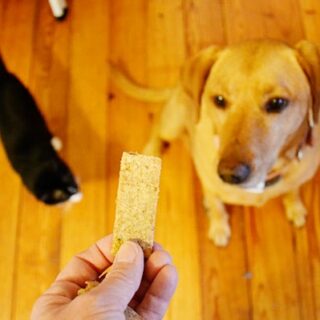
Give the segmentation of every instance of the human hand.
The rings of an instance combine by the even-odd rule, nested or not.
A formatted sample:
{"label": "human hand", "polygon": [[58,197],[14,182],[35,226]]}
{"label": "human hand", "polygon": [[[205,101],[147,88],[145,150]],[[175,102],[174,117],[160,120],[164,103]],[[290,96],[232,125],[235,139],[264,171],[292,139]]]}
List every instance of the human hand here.
{"label": "human hand", "polygon": [[[177,285],[177,273],[170,256],[160,245],[155,244],[153,252],[144,265],[143,252],[137,244],[129,241],[122,246],[114,260],[111,254],[111,248],[112,236],[107,236],[97,242],[87,250],[73,257],[69,263],[60,273],[52,285],[35,303],[31,316],[32,320],[70,319],[121,320],[125,319],[124,312],[128,305],[144,319],[153,320],[162,319]],[[99,275],[113,263],[111,271],[99,285],[83,295],[77,296],[78,290],[85,285],[85,281],[92,280],[97,280]]]}

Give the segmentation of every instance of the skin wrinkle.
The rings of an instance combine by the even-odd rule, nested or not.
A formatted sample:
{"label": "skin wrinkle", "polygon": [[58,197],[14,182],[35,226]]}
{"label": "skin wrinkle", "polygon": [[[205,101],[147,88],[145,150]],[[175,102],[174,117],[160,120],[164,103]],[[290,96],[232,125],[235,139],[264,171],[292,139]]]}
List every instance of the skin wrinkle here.
{"label": "skin wrinkle", "polygon": [[131,307],[134,309],[143,301],[145,293],[146,293],[149,286],[150,286],[150,282],[145,280],[143,280],[138,290],[135,294],[132,300],[129,305]]}
{"label": "skin wrinkle", "polygon": [[[63,295],[71,300],[75,297],[77,296],[77,291],[82,287],[78,283],[71,280],[68,280],[62,279],[60,280],[56,280],[54,283],[45,294],[47,294],[47,293],[59,296]],[[68,287],[68,290],[66,290],[66,287]]]}
{"label": "skin wrinkle", "polygon": [[149,316],[148,318],[149,320],[153,319],[154,315],[154,319],[158,319],[162,318],[163,314],[163,310],[166,306],[166,302],[160,298],[156,296],[151,293],[148,293],[148,301],[144,304],[139,305],[137,308],[138,313],[143,317],[147,312]]}
{"label": "skin wrinkle", "polygon": [[[53,304],[52,302],[51,305],[55,305],[60,306],[69,303],[72,299],[63,293],[59,294],[58,292],[56,293],[52,293],[48,292],[44,295],[43,299],[49,299],[47,300],[52,301],[52,298],[53,296],[55,300]],[[57,298],[61,299],[61,301],[57,302]]]}
{"label": "skin wrinkle", "polygon": [[[172,270],[176,268],[172,265],[168,265],[163,267],[163,272],[158,274],[155,278],[153,283],[147,292],[146,297],[143,301],[137,308],[138,313],[143,317],[144,313],[143,313],[146,308],[145,306],[148,306],[149,314],[151,309],[155,315],[163,315],[165,311],[165,305],[166,305],[165,301],[162,297],[157,294],[159,292],[154,290],[156,284],[159,289],[162,285],[164,289],[164,279],[170,279],[171,283],[166,285],[168,291],[172,291],[173,285],[178,279],[171,277],[166,277],[166,271],[169,275],[170,271],[173,275]],[[150,316],[148,319],[152,319]],[[177,276],[177,273],[174,274]],[[159,317],[155,318],[158,319]]]}
{"label": "skin wrinkle", "polygon": [[111,257],[107,257],[104,253],[103,251],[98,244],[99,243],[95,243],[93,246],[95,247],[101,256],[102,257],[104,257],[107,262],[111,262],[114,260],[109,258]]}
{"label": "skin wrinkle", "polygon": [[[146,268],[145,274],[146,278],[150,281],[152,281],[165,265],[169,265],[172,264],[172,259],[170,255],[166,252],[162,250],[159,250],[153,253],[155,254],[149,258],[146,263]],[[159,266],[161,267],[159,270]]]}
{"label": "skin wrinkle", "polygon": [[92,263],[88,260],[80,255],[76,255],[75,258],[75,259],[79,259],[80,260],[84,263],[90,268],[97,274],[99,274],[101,271],[101,269],[97,267],[94,263]]}
{"label": "skin wrinkle", "polygon": [[85,260],[78,257],[74,257],[69,264],[70,266],[75,265],[81,265],[81,272],[78,272],[76,275],[71,273],[66,272],[62,272],[57,278],[56,281],[65,281],[70,282],[76,284],[80,287],[84,285],[84,282],[88,280],[88,277],[92,278],[92,280],[96,278],[97,277],[99,273]]}
{"label": "skin wrinkle", "polygon": [[[149,316],[148,318],[149,320],[156,319],[160,319],[158,318],[162,317],[162,313],[157,311],[157,309],[154,310],[150,312],[149,310],[149,313],[147,309],[143,307],[139,307],[139,314],[141,314],[143,316],[144,313],[148,312]],[[150,314],[151,312],[151,316]]]}
{"label": "skin wrinkle", "polygon": [[141,303],[142,299],[146,293],[148,287],[157,276],[166,266],[171,265],[172,265],[172,261],[171,256],[167,253],[163,251],[159,251],[155,253],[153,257],[146,262],[146,270],[150,270],[150,272],[145,272],[144,275],[146,278],[146,280],[142,282],[142,285],[137,292],[135,296],[136,300],[140,301]]}

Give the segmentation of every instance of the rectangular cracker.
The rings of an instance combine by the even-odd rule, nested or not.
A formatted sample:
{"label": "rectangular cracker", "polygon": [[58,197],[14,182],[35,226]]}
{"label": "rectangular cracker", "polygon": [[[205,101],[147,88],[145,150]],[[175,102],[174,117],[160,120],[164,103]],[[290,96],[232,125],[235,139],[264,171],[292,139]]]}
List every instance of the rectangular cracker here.
{"label": "rectangular cracker", "polygon": [[120,173],[116,204],[116,213],[113,232],[113,238],[112,253],[114,256],[124,242],[130,240],[136,241],[143,249],[146,258],[151,254],[154,240],[154,231],[156,212],[159,193],[160,176],[161,168],[161,159],[156,157],[124,152],[122,156],[120,167]]}

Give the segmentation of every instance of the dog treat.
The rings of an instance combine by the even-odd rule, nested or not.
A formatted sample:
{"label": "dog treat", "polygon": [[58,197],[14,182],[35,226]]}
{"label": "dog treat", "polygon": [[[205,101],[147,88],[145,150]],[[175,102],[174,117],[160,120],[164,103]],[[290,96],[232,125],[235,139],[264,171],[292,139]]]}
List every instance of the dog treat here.
{"label": "dog treat", "polygon": [[151,253],[153,245],[155,218],[159,191],[159,187],[161,166],[161,159],[156,157],[141,155],[134,153],[123,153],[121,162],[119,182],[116,205],[116,214],[113,233],[112,255],[115,255],[123,243],[128,240],[136,241],[143,249],[145,257],[148,257]]}
{"label": "dog treat", "polygon": [[[121,161],[119,183],[116,204],[116,214],[113,233],[112,255],[116,255],[121,245],[126,241],[131,240],[137,242],[142,248],[146,258],[151,254],[153,245],[155,219],[159,190],[161,163],[161,159],[156,157],[141,155],[134,153],[123,153]],[[111,266],[103,272],[96,281],[86,281],[86,287],[78,290],[78,295],[84,294],[97,286],[113,267]],[[125,312],[125,316],[126,320],[139,320],[143,318],[128,306]]]}

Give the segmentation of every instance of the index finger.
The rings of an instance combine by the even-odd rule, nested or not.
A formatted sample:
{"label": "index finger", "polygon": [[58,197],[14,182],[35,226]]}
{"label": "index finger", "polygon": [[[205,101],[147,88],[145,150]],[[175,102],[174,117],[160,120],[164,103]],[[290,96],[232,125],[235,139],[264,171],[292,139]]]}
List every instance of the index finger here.
{"label": "index finger", "polygon": [[79,289],[84,286],[86,281],[96,280],[100,274],[112,264],[113,258],[111,254],[112,234],[99,240],[88,249],[74,256],[66,266],[58,275],[52,287],[47,292],[47,293],[60,295],[72,299],[76,296]]}
{"label": "index finger", "polygon": [[112,234],[99,240],[86,250],[74,256],[71,260],[66,266],[59,274],[56,280],[71,280],[81,285],[87,280],[92,280],[96,279],[99,274],[111,265],[111,262],[113,259],[110,253],[112,240]]}

